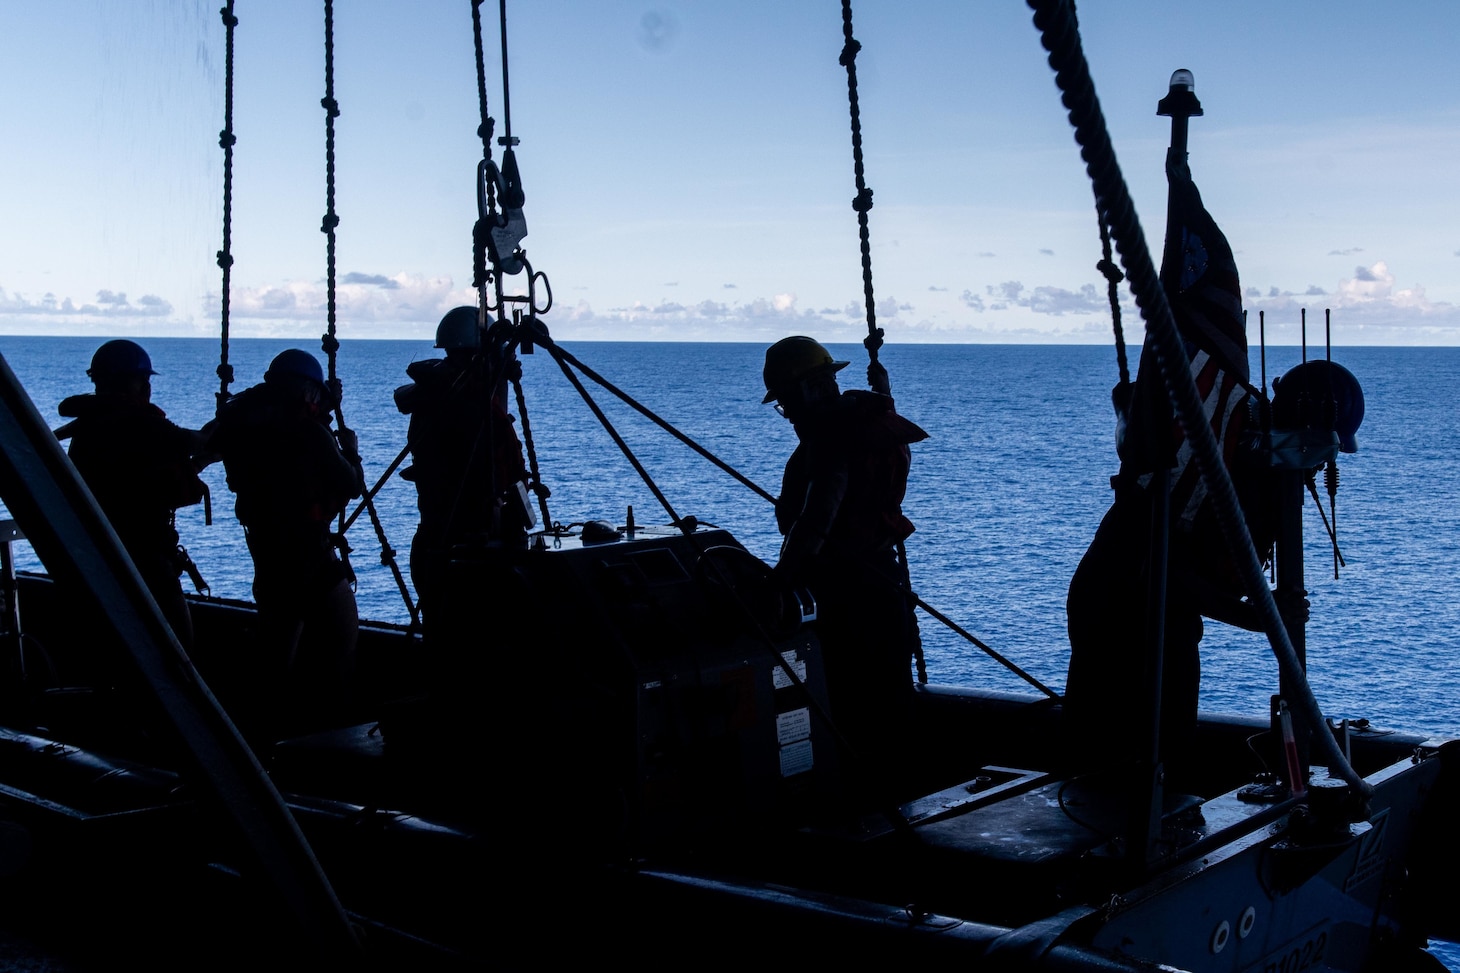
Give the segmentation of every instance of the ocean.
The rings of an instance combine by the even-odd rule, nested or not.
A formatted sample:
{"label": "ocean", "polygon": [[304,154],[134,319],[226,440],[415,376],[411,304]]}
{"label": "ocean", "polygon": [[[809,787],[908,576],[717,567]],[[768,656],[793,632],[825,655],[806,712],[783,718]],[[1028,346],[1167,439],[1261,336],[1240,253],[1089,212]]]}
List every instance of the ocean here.
{"label": "ocean", "polygon": [[[1099,346],[888,345],[882,351],[900,411],[929,432],[916,447],[905,510],[918,527],[906,544],[914,587],[925,600],[1053,689],[1062,689],[1068,654],[1063,604],[1069,579],[1110,501],[1109,477],[1117,468],[1109,393],[1117,378],[1114,352]],[[1460,708],[1453,690],[1460,678],[1460,481],[1452,472],[1460,440],[1451,397],[1460,385],[1460,348],[1364,348],[1334,352],[1364,385],[1367,408],[1356,455],[1342,457],[1336,521],[1345,565],[1334,579],[1333,556],[1312,501],[1305,505],[1306,573],[1313,610],[1307,638],[1310,681],[1326,715],[1448,736],[1460,729]],[[584,343],[565,345],[578,359],[773,494],[795,439],[789,425],[761,401],[763,346],[750,344]],[[598,518],[622,525],[630,506],[639,525],[670,521],[548,355],[523,357],[528,416],[554,520],[568,525]],[[758,556],[774,561],[779,540],[769,504],[590,382],[587,386],[679,514],[727,528]],[[358,433],[368,480],[373,484],[402,449],[407,423],[391,399],[411,361],[438,355],[426,341],[345,341],[338,357],[346,420]],[[1209,622],[1202,646],[1202,708],[1262,717],[1278,674],[1264,637]],[[249,598],[251,566],[220,465],[203,472],[212,492],[214,524],[206,526],[201,506],[178,511],[178,530],[216,596]],[[182,426],[199,427],[213,415],[218,345],[203,339],[143,339],[155,363],[154,401]],[[0,352],[25,385],[42,416],[58,426],[57,404],[64,396],[90,389],[85,370],[98,339],[0,337]],[[1029,687],[938,622],[920,618],[930,681],[1017,691]],[[350,531],[361,616],[398,623],[408,618],[366,516]],[[413,486],[393,475],[376,498],[383,529],[404,570],[416,519]],[[268,361],[289,342],[256,339],[231,342],[236,391],[261,380]],[[854,364],[842,373],[844,388],[861,384],[866,352],[856,345],[831,348]],[[1268,379],[1301,361],[1300,348],[1278,347],[1266,352]],[[1435,955],[1460,969],[1460,947],[1436,943]],[[40,569],[34,555],[21,544],[18,567]],[[1253,349],[1254,380],[1264,367]]]}
{"label": "ocean", "polygon": [[[918,529],[906,543],[914,586],[925,600],[1047,685],[1062,689],[1068,653],[1063,607],[1068,582],[1110,500],[1109,477],[1117,468],[1109,392],[1117,377],[1114,352],[1099,346],[889,345],[882,351],[900,411],[931,434],[915,451],[905,510]],[[1364,386],[1367,408],[1356,454],[1342,457],[1336,521],[1345,565],[1334,579],[1332,552],[1311,499],[1306,505],[1309,677],[1326,714],[1444,735],[1460,730],[1460,708],[1451,689],[1460,679],[1460,480],[1452,472],[1460,436],[1450,397],[1460,385],[1460,348],[1364,348],[1334,352]],[[795,439],[789,425],[761,401],[763,347],[754,344],[580,343],[564,347],[601,375],[773,494]],[[522,356],[528,416],[554,520],[568,525],[598,518],[622,525],[630,506],[639,525],[670,520],[547,354]],[[774,561],[779,542],[770,505],[589,381],[589,388],[679,514],[727,528],[758,556]],[[338,357],[346,421],[358,432],[368,480],[373,483],[402,449],[407,422],[391,398],[411,361],[438,355],[426,341],[345,341]],[[1264,637],[1209,622],[1202,646],[1202,705],[1207,710],[1263,715],[1278,676]],[[216,596],[249,598],[251,567],[221,465],[203,473],[212,490],[213,525],[205,526],[202,505],[178,511],[178,531]],[[156,369],[154,400],[179,424],[197,428],[213,415],[218,345],[204,339],[145,339]],[[90,388],[84,372],[97,341],[83,338],[3,337],[0,349],[44,417],[58,426],[57,402]],[[931,681],[1012,690],[1028,687],[935,620],[923,616],[920,624]],[[366,516],[350,530],[361,616],[399,623],[408,617]],[[413,486],[393,475],[376,498],[382,525],[404,571],[416,518]],[[230,343],[236,391],[260,380],[269,360],[289,342],[248,338]],[[866,352],[856,345],[831,347],[854,364],[842,373],[844,387],[861,384]],[[1299,362],[1299,348],[1268,348],[1268,379]],[[40,567],[23,544],[16,557],[21,569]],[[1262,371],[1254,348],[1253,378]]]}

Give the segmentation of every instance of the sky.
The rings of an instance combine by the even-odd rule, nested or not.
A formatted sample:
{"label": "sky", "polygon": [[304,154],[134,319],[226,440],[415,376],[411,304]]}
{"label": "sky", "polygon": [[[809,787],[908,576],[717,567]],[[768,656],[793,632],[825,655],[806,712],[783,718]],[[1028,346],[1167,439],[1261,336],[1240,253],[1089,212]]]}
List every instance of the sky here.
{"label": "sky", "polygon": [[[842,342],[865,333],[839,0],[537,0],[508,5],[511,119],[526,196],[527,256],[552,289],[546,323],[558,339],[769,341],[794,332]],[[1336,0],[1108,0],[1081,5],[1082,38],[1115,148],[1148,238],[1158,255],[1165,216],[1164,154],[1171,128],[1154,110],[1176,68],[1191,69],[1206,115],[1191,121],[1191,171],[1237,256],[1254,343],[1260,311],[1270,343],[1296,343],[1301,307],[1316,328],[1331,308],[1335,344],[1460,344],[1460,83],[1452,63],[1460,3],[1405,0],[1383,5]],[[219,328],[225,58],[218,0],[59,0],[37,3],[0,3],[0,334],[217,336]],[[1015,0],[858,0],[854,19],[867,183],[875,193],[870,219],[876,315],[890,342],[1110,342],[1093,195],[1026,5]],[[470,0],[341,0],[335,12],[339,331],[343,338],[427,338],[446,309],[475,302],[470,261],[479,125]],[[323,5],[295,0],[237,0],[231,334],[317,337],[325,328]],[[489,101],[501,135],[504,119],[496,3],[484,3]]]}

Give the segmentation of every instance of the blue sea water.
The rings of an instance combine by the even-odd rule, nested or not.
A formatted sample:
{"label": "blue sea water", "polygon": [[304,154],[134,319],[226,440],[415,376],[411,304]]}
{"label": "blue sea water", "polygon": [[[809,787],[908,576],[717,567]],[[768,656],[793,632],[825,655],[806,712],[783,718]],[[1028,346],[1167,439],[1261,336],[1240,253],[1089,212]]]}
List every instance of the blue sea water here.
{"label": "blue sea water", "polygon": [[[923,598],[1052,688],[1062,689],[1067,658],[1064,601],[1068,581],[1110,500],[1109,477],[1116,467],[1109,392],[1116,379],[1114,353],[1100,346],[890,346],[883,349],[900,410],[931,434],[917,446],[905,509],[918,528],[907,544],[914,585]],[[1453,690],[1460,672],[1460,479],[1453,474],[1460,437],[1452,393],[1460,384],[1460,349],[1352,348],[1334,355],[1361,379],[1368,403],[1357,455],[1344,457],[1336,518],[1346,566],[1336,578],[1315,505],[1306,504],[1309,675],[1322,707],[1334,719],[1365,717],[1382,726],[1449,736],[1460,729],[1460,707]],[[586,343],[566,347],[586,364],[774,494],[795,438],[788,424],[760,400],[762,347],[748,344]],[[533,438],[556,521],[608,520],[622,524],[630,505],[640,525],[670,520],[547,354],[524,357],[524,386]],[[678,513],[728,528],[756,554],[773,561],[779,542],[770,505],[589,382],[589,387]],[[339,355],[346,419],[358,432],[368,480],[378,478],[403,447],[407,422],[390,397],[410,362],[437,354],[423,341],[346,342]],[[1261,716],[1277,683],[1276,667],[1263,637],[1209,623],[1203,645],[1202,708]],[[201,506],[179,511],[178,530],[217,595],[248,598],[252,569],[219,466],[203,473],[213,492],[214,524],[205,527]],[[0,337],[0,352],[24,384],[43,417],[57,426],[56,404],[66,395],[90,389],[84,371],[97,341],[81,338]],[[180,425],[199,427],[213,415],[218,346],[201,339],[146,339],[157,370],[153,398]],[[1020,691],[1026,685],[926,616],[920,621],[931,680]],[[399,623],[408,617],[364,516],[351,532],[362,615]],[[382,525],[404,568],[416,514],[412,485],[392,476],[377,497]],[[268,361],[289,342],[235,339],[230,350],[239,389],[260,380]],[[1299,348],[1268,349],[1268,378],[1300,362]],[[832,349],[852,362],[843,385],[858,384],[865,354],[858,345]],[[1437,943],[1436,956],[1460,965],[1460,947]],[[20,567],[40,567],[24,548]],[[1263,372],[1254,350],[1253,376]]]}
{"label": "blue sea water", "polygon": [[[1104,346],[888,346],[883,351],[900,409],[931,434],[916,450],[905,509],[918,528],[907,544],[914,585],[923,598],[1049,686],[1061,689],[1067,657],[1064,606],[1067,583],[1110,499],[1109,476],[1116,469],[1109,391],[1116,378],[1115,354]],[[1314,504],[1307,503],[1310,679],[1327,714],[1446,735],[1460,728],[1460,707],[1452,690],[1460,674],[1460,482],[1451,472],[1460,442],[1450,391],[1460,386],[1460,349],[1352,348],[1336,353],[1365,386],[1367,410],[1356,455],[1343,457],[1337,512],[1340,545],[1347,563],[1337,580]],[[585,343],[567,346],[579,359],[766,489],[777,493],[781,468],[795,441],[789,425],[760,401],[762,347],[749,344]],[[670,520],[546,353],[523,357],[529,421],[555,521],[603,519],[622,524],[631,505],[640,525]],[[770,505],[591,383],[587,384],[679,514],[728,528],[759,556],[773,561],[779,542]],[[437,354],[425,341],[346,341],[339,355],[346,418],[359,434],[368,479],[374,481],[402,449],[407,421],[391,402],[410,362]],[[1204,709],[1262,715],[1277,670],[1263,637],[1209,623],[1202,647]],[[220,467],[205,471],[214,501],[214,524],[205,527],[201,506],[178,512],[179,533],[217,595],[247,598],[252,571]],[[156,369],[153,398],[180,424],[197,427],[213,414],[218,345],[203,339],[147,339]],[[61,397],[90,388],[84,372],[96,342],[82,338],[5,337],[0,350],[53,426]],[[1015,690],[1028,687],[957,636],[927,617],[921,622],[931,680]],[[362,615],[394,622],[407,617],[366,516],[351,531]],[[392,476],[376,502],[387,537],[404,562],[416,519],[412,485]],[[289,343],[255,338],[231,342],[236,390],[260,380],[269,359]],[[1268,348],[1268,378],[1299,362],[1299,348]],[[834,351],[852,361],[843,385],[859,383],[865,352],[849,345]]]}

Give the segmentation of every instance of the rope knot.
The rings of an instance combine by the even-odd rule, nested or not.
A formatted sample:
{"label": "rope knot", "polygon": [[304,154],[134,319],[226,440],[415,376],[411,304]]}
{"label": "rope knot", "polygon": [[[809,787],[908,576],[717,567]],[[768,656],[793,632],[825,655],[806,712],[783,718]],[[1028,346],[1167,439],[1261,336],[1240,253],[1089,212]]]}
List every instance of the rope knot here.
{"label": "rope knot", "polygon": [[871,354],[875,356],[884,343],[884,338],[885,332],[880,326],[870,330],[868,335],[863,341],[865,349]]}
{"label": "rope knot", "polygon": [[226,251],[221,250],[216,253],[217,260],[217,264],[221,269],[228,270],[233,264],[233,257]]}
{"label": "rope knot", "polygon": [[334,213],[326,213],[322,220],[321,227],[321,232],[325,233],[329,233],[338,227],[340,220],[339,216]]}
{"label": "rope knot", "polygon": [[336,337],[332,333],[327,333],[321,336],[321,342],[322,350],[328,355],[334,355],[339,349],[339,343]]}
{"label": "rope knot", "polygon": [[329,118],[337,118],[340,114],[338,103],[333,97],[326,97],[321,99],[321,105],[326,111]]}
{"label": "rope knot", "polygon": [[489,117],[477,127],[477,134],[485,143],[489,144],[493,135],[495,122],[493,118]]}
{"label": "rope knot", "polygon": [[869,187],[862,187],[852,202],[852,208],[857,212],[864,213],[870,210],[873,206],[873,190]]}
{"label": "rope knot", "polygon": [[227,149],[233,147],[236,143],[236,138],[230,130],[225,129],[220,132],[219,141],[220,148]]}
{"label": "rope knot", "polygon": [[237,17],[231,13],[227,7],[220,9],[220,14],[224,25],[229,28],[233,28],[237,26],[239,22]]}
{"label": "rope knot", "polygon": [[230,384],[234,381],[234,371],[231,365],[225,362],[217,366],[216,373],[220,379],[225,385]]}
{"label": "rope knot", "polygon": [[1117,265],[1112,261],[1108,259],[1103,259],[1097,263],[1096,267],[1105,277],[1111,284],[1117,284],[1125,280],[1124,275]]}
{"label": "rope knot", "polygon": [[861,49],[860,43],[854,39],[849,39],[845,45],[839,57],[839,64],[844,67],[851,67]]}

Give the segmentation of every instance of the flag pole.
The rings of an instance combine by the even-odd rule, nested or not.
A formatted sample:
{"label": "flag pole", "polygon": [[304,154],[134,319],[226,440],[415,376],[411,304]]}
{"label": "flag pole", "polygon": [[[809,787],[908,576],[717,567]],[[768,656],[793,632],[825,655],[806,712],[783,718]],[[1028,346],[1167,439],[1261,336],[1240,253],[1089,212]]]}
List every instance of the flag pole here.
{"label": "flag pole", "polygon": [[[1161,730],[1169,536],[1169,504],[1173,456],[1167,455],[1156,463],[1147,492],[1151,499],[1149,545],[1149,580],[1145,630],[1146,662],[1144,676],[1145,697],[1149,703],[1142,729],[1144,739],[1128,825],[1130,864],[1144,871],[1157,859],[1164,800],[1164,768],[1161,756]],[[1171,141],[1167,154],[1168,202],[1162,273],[1169,295],[1176,294],[1183,262],[1181,228],[1176,217],[1178,206],[1172,175],[1185,169],[1187,153],[1188,117],[1204,113],[1194,93],[1194,80],[1191,71],[1182,68],[1172,73],[1167,96],[1158,102],[1157,115],[1172,118]],[[1174,273],[1175,280],[1164,279]]]}

